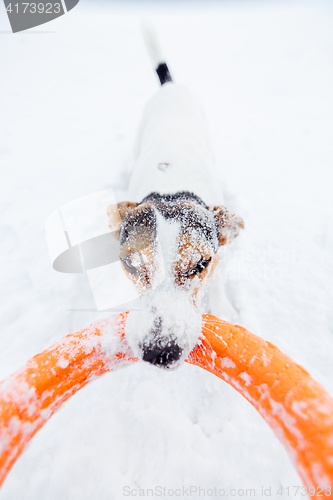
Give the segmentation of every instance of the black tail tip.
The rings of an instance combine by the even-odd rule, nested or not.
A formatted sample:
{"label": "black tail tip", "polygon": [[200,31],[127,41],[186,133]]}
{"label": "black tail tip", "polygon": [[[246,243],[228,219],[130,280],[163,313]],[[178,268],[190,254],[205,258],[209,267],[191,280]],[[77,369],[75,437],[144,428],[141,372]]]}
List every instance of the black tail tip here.
{"label": "black tail tip", "polygon": [[166,63],[162,63],[156,68],[156,72],[159,78],[161,85],[162,85],[168,82],[172,82],[173,81],[167,65]]}

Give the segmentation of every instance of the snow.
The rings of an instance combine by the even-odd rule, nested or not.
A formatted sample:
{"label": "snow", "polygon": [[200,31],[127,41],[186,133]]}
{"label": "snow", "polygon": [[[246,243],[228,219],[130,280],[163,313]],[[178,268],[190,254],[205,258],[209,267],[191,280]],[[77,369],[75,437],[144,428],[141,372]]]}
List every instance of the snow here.
{"label": "snow", "polygon": [[[83,275],[59,274],[51,269],[44,229],[45,219],[60,206],[103,189],[113,188],[118,201],[124,200],[131,151],[141,111],[157,86],[140,34],[140,17],[149,17],[155,24],[172,73],[178,82],[188,86],[201,102],[209,125],[219,178],[228,208],[244,218],[246,228],[228,250],[228,292],[239,313],[239,323],[280,348],[308,370],[312,376],[333,393],[332,235],[333,85],[333,6],[328,2],[258,2],[158,4],[93,4],[83,0],[70,13],[29,33],[8,34],[9,26],[4,9],[0,9],[1,81],[0,159],[1,163],[1,295],[0,378],[6,378],[33,356],[64,336],[110,314],[97,312],[87,278]],[[289,498],[275,492],[281,487],[302,485],[282,445],[250,404],[224,382],[193,366],[185,365],[171,372],[138,363],[92,382],[67,402],[35,436],[6,479],[0,493],[0,500],[123,499],[124,488],[196,488],[191,497],[198,500],[200,488],[256,488],[256,496],[271,485],[273,498]]]}

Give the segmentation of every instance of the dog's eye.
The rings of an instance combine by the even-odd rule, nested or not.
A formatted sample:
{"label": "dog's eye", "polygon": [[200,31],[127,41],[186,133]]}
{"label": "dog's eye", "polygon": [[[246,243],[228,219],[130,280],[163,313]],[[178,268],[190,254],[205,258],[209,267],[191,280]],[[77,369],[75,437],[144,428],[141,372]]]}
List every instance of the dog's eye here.
{"label": "dog's eye", "polygon": [[190,277],[196,274],[198,274],[205,270],[209,264],[212,258],[211,257],[208,259],[202,259],[199,261],[198,262],[195,267],[185,273],[184,274],[185,277]]}
{"label": "dog's eye", "polygon": [[125,269],[130,273],[134,275],[139,275],[139,273],[138,269],[134,266],[129,258],[120,258],[121,261]]}

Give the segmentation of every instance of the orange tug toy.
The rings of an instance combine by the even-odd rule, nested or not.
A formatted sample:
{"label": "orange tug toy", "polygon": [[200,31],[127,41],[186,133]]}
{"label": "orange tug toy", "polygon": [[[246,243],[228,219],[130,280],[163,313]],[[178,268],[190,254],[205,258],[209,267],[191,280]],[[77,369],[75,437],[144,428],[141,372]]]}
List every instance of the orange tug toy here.
{"label": "orange tug toy", "polygon": [[[311,498],[330,497],[333,480],[333,399],[327,391],[310,376],[308,372],[270,343],[250,333],[243,327],[232,325],[211,315],[203,315],[202,337],[186,361],[205,369],[222,379],[233,387],[253,405],[265,420],[285,447],[299,474]],[[32,358],[23,367],[0,384],[0,486],[28,442],[62,404],[91,380],[107,372],[137,361],[125,341],[126,312],[95,323],[87,328],[64,337],[57,343]]]}

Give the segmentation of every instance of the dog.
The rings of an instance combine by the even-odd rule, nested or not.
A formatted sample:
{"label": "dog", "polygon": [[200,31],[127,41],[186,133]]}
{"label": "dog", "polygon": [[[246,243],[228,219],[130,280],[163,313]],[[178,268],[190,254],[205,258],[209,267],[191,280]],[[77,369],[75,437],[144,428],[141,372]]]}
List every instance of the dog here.
{"label": "dog", "polygon": [[135,163],[128,190],[130,200],[108,207],[109,225],[116,233],[120,243],[120,260],[124,271],[139,292],[139,310],[129,312],[125,335],[132,350],[139,358],[160,368],[173,369],[180,365],[196,344],[201,332],[201,317],[209,279],[212,284],[209,291],[209,311],[223,319],[233,320],[235,311],[227,299],[221,278],[212,278],[219,263],[218,249],[235,239],[244,225],[241,218],[229,212],[221,203],[221,194],[216,187],[212,152],[204,117],[200,105],[186,88],[174,82],[160,49],[156,35],[152,27],[145,24],[143,31],[148,51],[160,82],[160,90],[147,102],[138,131],[135,152]]}

